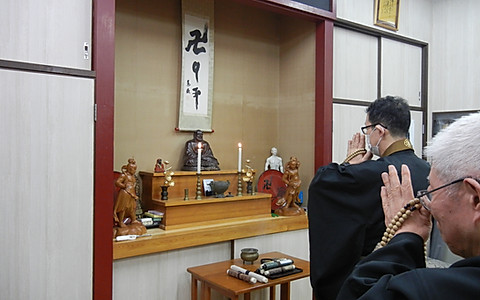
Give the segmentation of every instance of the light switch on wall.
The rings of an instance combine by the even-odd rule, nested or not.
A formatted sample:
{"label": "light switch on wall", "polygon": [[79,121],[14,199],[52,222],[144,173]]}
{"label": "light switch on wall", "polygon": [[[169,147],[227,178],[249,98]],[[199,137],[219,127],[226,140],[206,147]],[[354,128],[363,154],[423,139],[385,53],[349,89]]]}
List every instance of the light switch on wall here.
{"label": "light switch on wall", "polygon": [[87,60],[89,59],[89,44],[90,43],[86,42],[84,44],[84,59]]}

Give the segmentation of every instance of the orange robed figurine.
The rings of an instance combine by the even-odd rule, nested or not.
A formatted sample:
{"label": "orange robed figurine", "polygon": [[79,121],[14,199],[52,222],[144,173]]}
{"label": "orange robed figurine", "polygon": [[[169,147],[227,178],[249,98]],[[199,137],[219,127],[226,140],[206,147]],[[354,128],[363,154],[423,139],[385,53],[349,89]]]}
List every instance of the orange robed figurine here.
{"label": "orange robed figurine", "polygon": [[296,157],[292,156],[288,162],[285,167],[285,171],[282,178],[283,181],[286,185],[286,192],[284,197],[279,199],[276,204],[281,207],[275,210],[276,214],[285,216],[292,215],[300,215],[305,213],[303,209],[296,204],[295,202],[299,200],[298,197],[300,190],[301,181],[298,173],[298,169],[300,165],[300,163]]}
{"label": "orange robed figurine", "polygon": [[162,163],[162,159],[160,158],[158,158],[154,168],[154,172],[157,173],[163,173],[165,170],[164,164]]}

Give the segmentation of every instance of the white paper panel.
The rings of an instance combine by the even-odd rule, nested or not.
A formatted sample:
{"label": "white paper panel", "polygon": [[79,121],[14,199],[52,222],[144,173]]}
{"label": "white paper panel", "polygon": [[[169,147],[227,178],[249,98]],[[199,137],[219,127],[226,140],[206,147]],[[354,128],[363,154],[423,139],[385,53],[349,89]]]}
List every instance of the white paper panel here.
{"label": "white paper panel", "polygon": [[[91,63],[92,1],[81,0],[49,0],[45,1],[31,0],[23,0],[19,1],[2,1],[0,12],[0,36],[2,43],[0,50],[0,59],[19,61],[83,69],[90,69]],[[84,42],[89,44],[88,59],[84,57]],[[108,19],[104,22],[114,21]]]}
{"label": "white paper panel", "polygon": [[422,150],[423,136],[422,134],[423,130],[423,113],[418,111],[411,111],[411,124],[409,133],[410,135],[410,139],[415,151],[415,153],[418,157],[422,157],[423,148]]}
{"label": "white paper panel", "polygon": [[422,48],[384,38],[382,38],[382,66],[381,64],[382,73],[381,96],[389,95],[400,96],[407,100],[411,106],[421,106],[420,96],[421,88],[421,84]]}
{"label": "white paper panel", "polygon": [[0,176],[0,183],[2,191],[0,217],[4,225],[2,246],[0,281],[0,299],[92,299],[93,199],[93,102],[94,80],[23,72],[0,70],[0,135],[2,139],[0,155],[3,159],[3,171]]}
{"label": "white paper panel", "polygon": [[332,157],[334,162],[341,163],[346,158],[348,142],[356,132],[360,132],[360,128],[365,125],[366,111],[367,106],[360,106],[337,104],[333,104],[333,126],[332,149]]}
{"label": "white paper panel", "polygon": [[344,99],[363,100],[370,101],[376,99],[377,91],[378,56],[377,45],[377,38],[353,31],[337,27],[335,27],[334,31],[333,84],[333,97]]}

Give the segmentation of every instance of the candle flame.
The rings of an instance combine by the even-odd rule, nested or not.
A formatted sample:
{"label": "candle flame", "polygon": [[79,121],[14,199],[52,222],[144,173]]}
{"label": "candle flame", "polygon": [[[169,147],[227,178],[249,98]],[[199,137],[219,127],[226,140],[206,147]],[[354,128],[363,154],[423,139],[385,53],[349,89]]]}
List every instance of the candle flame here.
{"label": "candle flame", "polygon": [[198,144],[198,148],[201,149],[202,148],[202,144],[200,141]]}
{"label": "candle flame", "polygon": [[238,147],[241,148],[242,146],[242,144],[240,143],[238,143]]}

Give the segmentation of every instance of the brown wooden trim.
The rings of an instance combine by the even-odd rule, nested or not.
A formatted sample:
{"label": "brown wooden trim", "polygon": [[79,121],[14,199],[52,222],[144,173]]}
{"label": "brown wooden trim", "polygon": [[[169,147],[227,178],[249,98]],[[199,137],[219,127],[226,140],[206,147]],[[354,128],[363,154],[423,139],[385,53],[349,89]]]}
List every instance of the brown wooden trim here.
{"label": "brown wooden trim", "polygon": [[93,67],[97,76],[95,88],[95,99],[97,106],[97,119],[95,128],[94,183],[94,212],[93,287],[93,299],[112,299],[113,257],[112,232],[113,224],[112,216],[113,200],[113,150],[114,140],[113,136],[114,130],[114,64],[115,42],[114,38],[115,28],[115,0],[93,0],[93,49],[92,53]]}
{"label": "brown wooden trim", "polygon": [[0,59],[0,69],[6,69],[20,71],[32,72],[58,75],[79,77],[88,78],[95,78],[96,75],[94,71],[56,66],[24,62],[5,60]]}
{"label": "brown wooden trim", "polygon": [[331,162],[332,158],[332,132],[333,126],[332,122],[333,118],[333,75],[333,22],[326,20],[317,24],[316,33],[316,72],[315,97],[315,171],[321,166]]}
{"label": "brown wooden trim", "polygon": [[331,0],[332,11],[331,12],[313,7],[299,2],[288,0],[228,0],[238,2],[279,13],[302,18],[312,21],[317,21],[327,19],[336,19],[336,0]]}
{"label": "brown wooden trim", "polygon": [[428,83],[429,74],[428,73],[428,63],[429,59],[428,54],[429,47],[427,43],[422,49],[422,66],[421,97],[421,105],[423,112],[423,132],[422,147],[425,147],[427,144],[427,137],[428,135],[426,131],[428,127]]}
{"label": "brown wooden trim", "polygon": [[366,101],[350,99],[334,98],[333,101],[334,104],[355,105],[353,106],[364,106],[366,107],[370,105],[371,103],[370,101]]}
{"label": "brown wooden trim", "polygon": [[381,91],[382,81],[382,75],[383,77],[382,70],[382,48],[383,46],[382,39],[379,35],[379,37],[377,37],[377,98],[376,96],[377,99],[381,97],[382,95]]}
{"label": "brown wooden trim", "polygon": [[334,0],[331,1],[330,5],[332,9],[331,11],[320,9],[300,2],[288,0],[264,0],[264,2],[270,2],[281,5],[285,7],[291,8],[297,10],[310,14],[321,17],[326,18],[335,18],[336,8],[336,4]]}
{"label": "brown wooden trim", "polygon": [[378,29],[368,26],[341,19],[335,19],[335,26],[344,28],[373,36],[388,38],[394,40],[404,43],[422,47],[428,45],[428,43],[418,40],[400,35],[398,33],[394,33],[383,30]]}
{"label": "brown wooden trim", "polygon": [[[367,101],[348,99],[334,98],[333,101],[334,104],[341,104],[357,106],[361,106],[368,107],[371,103],[371,101]],[[410,110],[413,111],[423,111],[423,108],[418,106],[410,106]]]}

